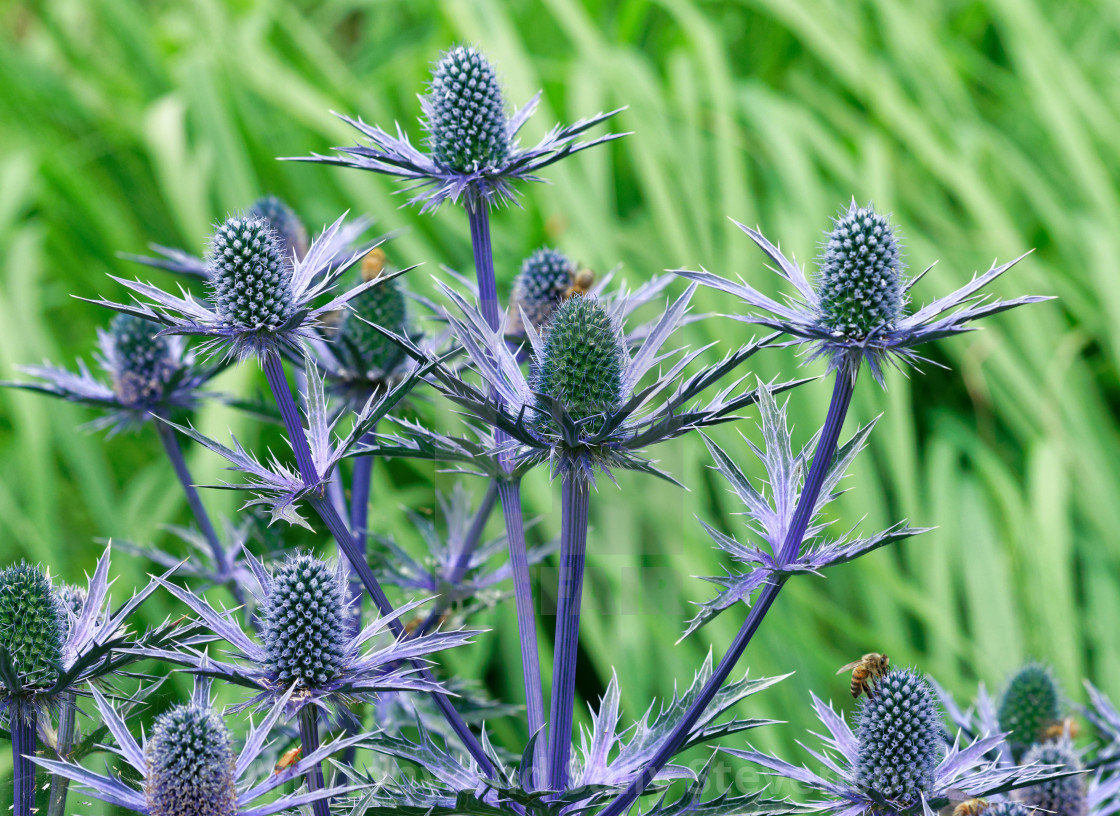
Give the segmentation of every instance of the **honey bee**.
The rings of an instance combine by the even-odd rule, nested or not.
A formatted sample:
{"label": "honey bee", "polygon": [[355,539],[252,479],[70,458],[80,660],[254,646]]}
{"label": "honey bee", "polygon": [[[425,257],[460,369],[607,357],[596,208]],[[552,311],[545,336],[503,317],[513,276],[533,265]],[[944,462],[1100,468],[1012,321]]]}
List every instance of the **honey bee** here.
{"label": "honey bee", "polygon": [[1076,739],[1079,733],[1079,727],[1077,722],[1072,718],[1068,717],[1062,720],[1053,722],[1042,731],[1041,740],[1043,742],[1060,739],[1067,736],[1071,739]]}
{"label": "honey bee", "polygon": [[957,804],[952,812],[952,816],[978,816],[988,809],[989,805],[987,800],[980,798],[971,798]]}
{"label": "honey bee", "polygon": [[281,755],[274,768],[274,774],[279,774],[296,764],[302,758],[302,746],[298,746],[290,749]]}
{"label": "honey bee", "polygon": [[850,690],[853,698],[858,698],[862,692],[866,692],[869,698],[873,698],[872,682],[885,675],[889,667],[889,657],[885,654],[869,653],[864,655],[858,660],[841,667],[837,672],[837,676],[847,671],[852,671]]}
{"label": "honey bee", "polygon": [[361,264],[361,275],[364,282],[368,282],[377,278],[385,268],[387,264],[387,256],[384,250],[380,248],[373,248],[363,258]]}
{"label": "honey bee", "polygon": [[581,268],[572,277],[571,285],[565,291],[563,295],[563,300],[567,300],[576,295],[584,296],[588,294],[595,282],[595,274],[593,270],[586,268]]}

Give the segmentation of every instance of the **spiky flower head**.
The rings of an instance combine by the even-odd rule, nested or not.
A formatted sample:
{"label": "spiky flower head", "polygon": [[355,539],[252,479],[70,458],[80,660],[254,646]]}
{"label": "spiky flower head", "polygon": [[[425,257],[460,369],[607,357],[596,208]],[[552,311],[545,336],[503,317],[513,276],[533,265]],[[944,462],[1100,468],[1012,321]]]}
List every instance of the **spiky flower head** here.
{"label": "spiky flower head", "polygon": [[320,560],[305,554],[298,554],[288,558],[273,574],[261,611],[261,635],[270,668],[283,683],[299,681],[306,687],[315,687],[326,683],[338,673],[342,667],[346,629],[344,613],[345,591],[337,570]]}
{"label": "spiky flower head", "polygon": [[[1088,812],[1088,794],[1085,779],[1080,775],[1048,780],[1024,789],[1020,798],[1028,809],[1060,816],[1085,816]],[[1068,771],[1080,771],[1082,767],[1078,754],[1069,740],[1064,738],[1034,746],[1024,755],[1022,765],[1033,763],[1058,766]]]}
{"label": "spiky flower head", "polygon": [[1028,808],[1021,804],[1016,802],[998,802],[990,805],[983,813],[987,816],[1032,816],[1032,812]]}
{"label": "spiky flower head", "polygon": [[109,341],[106,347],[108,368],[111,374],[113,393],[124,406],[142,406],[162,397],[167,384],[179,367],[169,338],[157,336],[160,329],[159,324],[131,315],[122,313],[115,316],[110,324]]}
{"label": "spiky flower head", "polygon": [[467,46],[457,46],[444,54],[433,70],[428,94],[425,100],[425,125],[432,155],[439,164],[456,172],[470,173],[503,165],[510,152],[510,130],[501,89],[494,67],[480,51]]}
{"label": "spiky flower head", "polygon": [[84,588],[71,584],[63,583],[53,588],[60,607],[60,618],[63,641],[69,631],[71,618],[76,619],[81,613],[85,605],[88,593]]}
{"label": "spiky flower head", "polygon": [[293,210],[278,197],[269,195],[257,200],[249,210],[249,216],[263,219],[268,222],[283,245],[285,257],[303,258],[306,254],[308,247],[308,234],[305,226]]}
{"label": "spiky flower head", "polygon": [[[398,366],[404,357],[404,351],[375,329],[372,324],[383,327],[397,334],[402,334],[406,319],[406,302],[404,293],[396,279],[392,279],[364,291],[349,301],[351,309],[343,318],[339,340],[350,365],[357,373],[389,372]],[[364,258],[357,284],[377,279],[385,268],[385,254],[376,248]]]}
{"label": "spiky flower head", "polygon": [[941,737],[941,714],[929,685],[919,673],[910,669],[896,669],[887,673],[875,687],[874,696],[866,699],[858,715],[858,757],[856,765],[857,782],[864,788],[888,799],[907,802],[917,802],[923,794],[931,791],[943,744]]}
{"label": "spiky flower head", "polygon": [[281,241],[266,219],[252,216],[232,216],[217,229],[209,245],[208,262],[215,314],[227,325],[238,329],[276,331],[283,327],[294,312],[291,293],[292,265],[285,255]]}
{"label": "spiky flower head", "polygon": [[543,352],[535,363],[533,373],[533,390],[539,394],[536,400],[538,422],[546,432],[558,432],[547,397],[560,402],[576,422],[581,423],[581,436],[592,436],[602,428],[605,415],[620,410],[623,391],[622,379],[627,357],[620,334],[606,310],[592,297],[576,296],[564,302],[554,313],[545,331]]}
{"label": "spiky flower head", "polygon": [[1048,668],[1040,664],[1032,663],[1023,667],[1011,680],[1001,699],[998,716],[1000,730],[1010,734],[1009,741],[1013,752],[1017,758],[1040,738],[1044,730],[1059,719],[1059,693],[1053,677]]}
{"label": "spiky flower head", "polygon": [[819,263],[818,292],[821,324],[836,334],[856,339],[866,338],[874,332],[893,329],[903,315],[904,305],[904,285],[898,240],[888,218],[878,213],[870,206],[857,208],[854,204],[835,220]]}
{"label": "spiky flower head", "polygon": [[63,630],[63,611],[49,579],[38,566],[21,563],[0,571],[0,647],[9,659],[15,675],[24,687],[47,687],[53,683],[62,662]]}
{"label": "spiky flower head", "polygon": [[562,253],[549,247],[542,247],[525,259],[514,282],[510,302],[510,325],[512,334],[523,334],[522,316],[538,329],[544,326],[555,309],[559,306],[572,283],[575,272],[575,264]]}
{"label": "spiky flower head", "polygon": [[158,717],[146,749],[148,771],[145,794],[151,816],[235,816],[238,812],[235,779],[235,758],[228,731],[217,714],[196,704],[176,706]]}

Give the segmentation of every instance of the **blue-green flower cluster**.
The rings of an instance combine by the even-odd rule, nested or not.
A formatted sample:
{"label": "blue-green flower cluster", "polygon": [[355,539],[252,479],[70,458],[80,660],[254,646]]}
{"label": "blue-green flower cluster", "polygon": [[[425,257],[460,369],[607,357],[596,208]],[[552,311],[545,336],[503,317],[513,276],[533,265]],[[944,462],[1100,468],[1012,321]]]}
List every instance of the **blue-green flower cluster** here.
{"label": "blue-green flower cluster", "polygon": [[115,316],[110,325],[109,363],[113,392],[123,406],[141,406],[152,402],[162,397],[166,386],[178,367],[169,338],[157,336],[160,328],[158,324],[132,315],[122,313]]}
{"label": "blue-green flower cluster", "polygon": [[623,390],[622,377],[626,362],[626,354],[619,331],[602,305],[593,298],[576,296],[563,303],[555,312],[545,332],[543,352],[534,367],[532,389],[539,394],[536,405],[540,426],[548,432],[559,433],[546,397],[560,402],[575,421],[581,424],[581,435],[592,436],[602,428],[605,415],[620,410]]}
{"label": "blue-green flower cluster", "polygon": [[266,196],[256,201],[247,213],[251,217],[263,219],[269,223],[283,247],[285,258],[301,258],[305,256],[308,248],[308,234],[305,226],[293,210],[284,202],[275,196]]}
{"label": "blue-green flower cluster", "polygon": [[[1049,780],[1027,788],[1022,793],[1022,801],[1029,809],[1058,816],[1085,816],[1088,812],[1088,796],[1085,779],[1079,775]],[[1034,746],[1024,755],[1022,764],[1054,765],[1069,771],[1079,771],[1083,768],[1078,754],[1069,740],[1064,738]]]}
{"label": "blue-green flower cluster", "polygon": [[1047,668],[1038,664],[1027,664],[1011,679],[1000,703],[998,717],[1000,730],[1009,733],[1009,741],[1014,755],[1019,756],[1042,737],[1044,730],[1059,719],[1059,693],[1053,677]]}
{"label": "blue-green flower cluster", "polygon": [[39,567],[23,563],[0,570],[0,646],[10,662],[15,675],[23,687],[49,687],[58,675],[58,669],[62,662],[62,647],[64,639],[63,619],[64,613],[48,577]]}
{"label": "blue-green flower cluster", "polygon": [[291,557],[275,570],[265,599],[260,611],[262,639],[270,670],[286,685],[295,681],[313,687],[326,683],[338,673],[342,667],[346,629],[344,610],[345,590],[335,569],[320,560],[304,554]]}
{"label": "blue-green flower cluster", "polygon": [[[407,314],[406,299],[397,279],[391,279],[365,290],[350,300],[350,310],[345,314],[340,331],[339,341],[350,367],[357,373],[375,372],[384,374],[391,371],[401,363],[405,355],[402,349],[375,329],[374,325],[383,327],[397,334],[403,334]],[[354,285],[376,279],[383,270],[384,253],[375,249],[363,261],[361,275]]]}
{"label": "blue-green flower cluster", "polygon": [[219,717],[208,709],[193,704],[176,706],[158,717],[146,749],[148,772],[144,791],[151,816],[235,816],[238,812],[235,779],[235,760],[229,733]]}
{"label": "blue-green flower cluster", "polygon": [[447,51],[434,68],[427,98],[425,125],[433,158],[447,168],[463,174],[503,165],[510,152],[509,124],[500,87],[495,70],[483,54],[471,47],[459,46]]}
{"label": "blue-green flower cluster", "polygon": [[888,799],[913,803],[932,789],[934,775],[942,749],[940,712],[929,685],[921,675],[911,669],[897,669],[889,672],[875,685],[874,696],[866,699],[859,713],[858,728],[858,755],[856,770],[858,783],[868,790]]}
{"label": "blue-green flower cluster", "polygon": [[510,302],[510,320],[511,334],[519,335],[524,333],[523,319],[527,320],[538,330],[545,325],[555,309],[559,306],[573,281],[575,267],[571,260],[557,250],[543,246],[525,259],[514,282]]}
{"label": "blue-green flower cluster", "polygon": [[999,802],[990,805],[984,812],[985,816],[1032,816],[1032,812],[1025,806],[1017,802]]}
{"label": "blue-green flower cluster", "polygon": [[903,315],[904,293],[899,245],[888,218],[879,214],[869,206],[865,208],[853,207],[836,219],[819,263],[818,293],[821,325],[840,335],[856,338],[866,337],[874,331],[893,328]]}
{"label": "blue-green flower cluster", "polygon": [[234,216],[226,220],[215,232],[210,245],[208,261],[215,314],[227,325],[241,329],[277,331],[286,323],[293,312],[292,293],[292,265],[286,258],[280,241],[267,220],[262,218]]}

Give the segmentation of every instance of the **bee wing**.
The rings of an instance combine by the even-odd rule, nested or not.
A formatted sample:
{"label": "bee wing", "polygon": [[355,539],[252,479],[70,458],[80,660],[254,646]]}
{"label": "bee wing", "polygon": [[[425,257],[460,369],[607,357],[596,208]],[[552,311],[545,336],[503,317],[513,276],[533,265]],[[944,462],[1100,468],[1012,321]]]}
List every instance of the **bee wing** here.
{"label": "bee wing", "polygon": [[836,675],[839,675],[853,670],[861,664],[863,660],[856,660],[844,666],[837,670]]}

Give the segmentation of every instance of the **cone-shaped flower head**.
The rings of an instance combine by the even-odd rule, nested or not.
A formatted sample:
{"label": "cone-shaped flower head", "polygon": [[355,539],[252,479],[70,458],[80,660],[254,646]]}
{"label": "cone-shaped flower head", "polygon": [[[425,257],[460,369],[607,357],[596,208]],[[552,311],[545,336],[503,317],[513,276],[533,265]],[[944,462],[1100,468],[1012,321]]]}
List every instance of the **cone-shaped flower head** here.
{"label": "cone-shaped flower head", "polygon": [[861,339],[876,331],[893,328],[904,314],[904,286],[898,241],[888,218],[878,213],[871,207],[861,208],[853,206],[835,221],[819,263],[818,291],[822,325],[836,333],[854,339]]}
{"label": "cone-shaped flower head", "polygon": [[[1088,799],[1086,783],[1082,776],[1071,776],[1044,782],[1024,789],[1021,799],[1028,808],[1038,812],[1044,812],[1059,816],[1085,816],[1088,812]],[[1035,763],[1060,766],[1069,771],[1079,771],[1082,767],[1078,754],[1069,739],[1061,739],[1034,746],[1023,756],[1023,764]]]}
{"label": "cone-shaped flower head", "polygon": [[911,669],[894,669],[883,677],[875,687],[874,696],[866,699],[859,713],[857,776],[859,784],[883,797],[897,801],[917,802],[922,794],[930,792],[943,746],[941,734],[941,715],[930,687],[921,675]]}
{"label": "cone-shaped flower head", "polygon": [[502,165],[510,152],[510,130],[500,86],[494,68],[482,53],[471,47],[458,46],[445,53],[434,68],[428,94],[424,100],[425,125],[432,154],[438,163],[456,172],[467,173]]}
{"label": "cone-shaped flower head", "polygon": [[511,334],[523,335],[522,315],[538,330],[545,325],[555,309],[559,306],[572,283],[575,273],[575,265],[562,253],[552,248],[542,247],[525,259],[514,282],[510,303],[510,320]]}
{"label": "cone-shaped flower head", "polygon": [[581,435],[592,436],[602,428],[604,415],[620,410],[623,391],[622,379],[627,357],[620,334],[606,310],[593,298],[577,296],[563,303],[555,312],[546,329],[542,354],[535,364],[533,375],[533,390],[542,396],[537,397],[538,420],[546,431],[557,432],[550,407],[545,398],[551,398],[561,403],[576,422],[581,423]]}
{"label": "cone-shaped flower head", "polygon": [[63,631],[63,611],[49,579],[39,567],[23,563],[0,570],[0,647],[10,660],[15,675],[24,687],[39,687],[50,686],[56,678],[62,661]]}
{"label": "cone-shaped flower head", "polygon": [[346,622],[344,616],[345,589],[336,569],[304,553],[291,557],[273,573],[270,588],[261,609],[261,634],[269,666],[285,685],[300,680],[305,686],[316,687],[326,683],[338,673],[342,667],[346,636]]}
{"label": "cone-shaped flower head", "polygon": [[226,220],[216,231],[211,241],[208,259],[215,312],[226,325],[240,329],[277,331],[286,323],[293,311],[291,292],[292,265],[284,253],[283,245],[266,219],[250,216],[233,216]]}
{"label": "cone-shaped flower head", "polygon": [[256,201],[249,211],[249,216],[266,220],[276,234],[283,246],[285,257],[303,258],[306,254],[308,247],[308,234],[305,226],[296,214],[285,202],[274,196],[266,196]]}
{"label": "cone-shaped flower head", "polygon": [[124,406],[140,406],[153,402],[163,395],[167,384],[178,368],[177,358],[169,338],[157,336],[160,325],[129,314],[118,314],[111,321],[109,333],[109,342],[106,347],[108,367],[111,375],[113,392]]}
{"label": "cone-shaped flower head", "polygon": [[229,734],[220,717],[206,708],[193,704],[176,706],[158,717],[146,749],[148,771],[145,793],[151,816],[235,816],[238,812],[235,779],[235,758]]}
{"label": "cone-shaped flower head", "polygon": [[1010,733],[1009,742],[1017,758],[1041,737],[1043,731],[1059,719],[1059,693],[1050,671],[1044,666],[1037,664],[1027,664],[1010,681],[1000,703],[998,717],[1000,730]]}
{"label": "cone-shaped flower head", "polygon": [[[406,299],[396,278],[366,290],[349,301],[351,310],[344,315],[339,341],[351,367],[358,373],[389,372],[399,365],[405,355],[403,350],[375,329],[372,324],[383,327],[397,334],[403,334],[406,318]],[[360,278],[356,284],[376,279],[384,269],[385,257],[381,250],[375,249],[363,259]]]}

